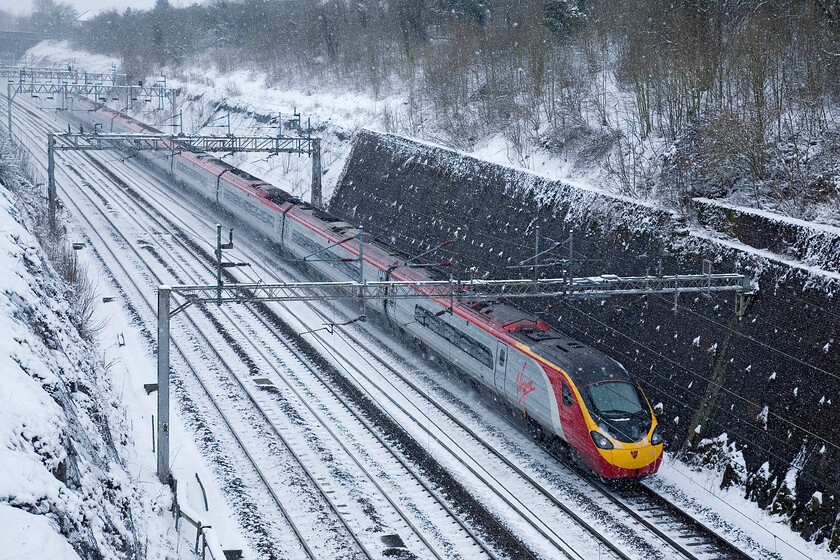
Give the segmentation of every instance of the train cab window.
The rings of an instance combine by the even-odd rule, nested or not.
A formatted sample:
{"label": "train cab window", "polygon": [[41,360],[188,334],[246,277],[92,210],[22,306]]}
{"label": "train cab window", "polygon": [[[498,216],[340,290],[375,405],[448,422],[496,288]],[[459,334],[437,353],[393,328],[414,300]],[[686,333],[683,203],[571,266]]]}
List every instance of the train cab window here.
{"label": "train cab window", "polygon": [[571,390],[568,385],[564,382],[562,385],[562,398],[564,406],[572,406],[574,402],[573,396]]}
{"label": "train cab window", "polygon": [[504,348],[500,348],[499,350],[498,357],[498,363],[500,367],[504,367],[506,358],[506,353]]}
{"label": "train cab window", "polygon": [[642,401],[635,385],[625,382],[604,381],[592,384],[587,387],[595,408],[604,416],[624,416],[636,414],[643,410]]}
{"label": "train cab window", "polygon": [[619,442],[632,443],[641,441],[649,431],[652,423],[652,416],[638,387],[632,383],[620,381],[602,381],[587,386],[586,390],[588,394],[591,411],[599,425],[604,426]]}

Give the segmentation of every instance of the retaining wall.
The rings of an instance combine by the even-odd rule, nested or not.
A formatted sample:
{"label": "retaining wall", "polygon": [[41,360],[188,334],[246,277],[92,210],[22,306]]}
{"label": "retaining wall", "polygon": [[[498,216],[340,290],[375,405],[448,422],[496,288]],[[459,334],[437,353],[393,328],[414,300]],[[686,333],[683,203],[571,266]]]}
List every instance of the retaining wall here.
{"label": "retaining wall", "polygon": [[[535,225],[540,225],[544,248],[548,239],[564,240],[573,232],[576,255],[586,259],[576,264],[575,276],[608,273],[634,275],[656,270],[659,243],[663,241],[669,254],[663,261],[665,273],[699,273],[704,258],[713,261],[716,271],[739,271],[754,277],[760,289],[743,318],[733,315],[734,296],[680,296],[675,314],[673,297],[617,297],[602,301],[540,301],[536,310],[556,327],[618,358],[637,378],[659,413],[669,451],[698,453],[700,440],[726,434],[743,456],[749,492],[765,507],[773,502],[779,485],[793,468],[796,481],[794,505],[787,505],[796,528],[819,538],[829,537],[838,517],[840,473],[840,309],[834,295],[840,283],[837,272],[840,250],[837,232],[717,205],[712,201],[696,201],[697,216],[688,221],[661,209],[481,161],[440,147],[367,131],[359,134],[331,203],[330,211],[413,254],[446,240],[456,241],[436,258],[455,258],[455,273],[467,277],[469,267],[495,278],[516,276],[522,269],[508,268],[534,254]],[[816,509],[807,505],[815,491],[822,492],[822,505]],[[544,269],[544,275],[557,275],[559,270]]]}

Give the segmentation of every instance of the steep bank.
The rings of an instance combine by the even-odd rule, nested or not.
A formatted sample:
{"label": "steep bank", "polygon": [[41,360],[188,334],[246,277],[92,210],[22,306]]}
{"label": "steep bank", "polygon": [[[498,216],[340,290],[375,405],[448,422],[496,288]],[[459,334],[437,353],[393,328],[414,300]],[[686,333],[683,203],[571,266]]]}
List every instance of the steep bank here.
{"label": "steep bank", "polygon": [[136,474],[134,438],[119,391],[112,386],[112,364],[107,364],[95,339],[100,326],[93,317],[97,296],[69,244],[46,235],[42,196],[23,160],[24,154],[5,140],[0,140],[0,270],[0,328],[0,441],[0,516],[2,549],[5,556],[19,558],[82,559],[164,557],[176,547],[173,538],[163,533],[172,526],[167,489]]}

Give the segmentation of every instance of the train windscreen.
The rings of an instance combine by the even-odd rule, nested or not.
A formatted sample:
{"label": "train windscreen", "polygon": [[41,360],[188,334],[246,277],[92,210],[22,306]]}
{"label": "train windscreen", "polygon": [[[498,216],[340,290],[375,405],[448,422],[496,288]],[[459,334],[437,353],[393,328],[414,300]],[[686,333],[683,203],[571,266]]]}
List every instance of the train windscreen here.
{"label": "train windscreen", "polygon": [[638,442],[646,436],[652,422],[651,415],[637,387],[632,383],[617,381],[605,381],[586,386],[589,400],[602,428],[606,428],[614,438],[621,442],[630,443]]}

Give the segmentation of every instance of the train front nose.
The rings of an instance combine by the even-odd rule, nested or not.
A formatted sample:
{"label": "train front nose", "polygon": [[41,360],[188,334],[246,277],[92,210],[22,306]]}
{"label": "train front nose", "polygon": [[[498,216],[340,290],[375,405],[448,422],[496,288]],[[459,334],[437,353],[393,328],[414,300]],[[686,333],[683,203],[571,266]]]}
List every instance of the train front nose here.
{"label": "train front nose", "polygon": [[598,469],[593,469],[603,476],[610,478],[618,478],[642,476],[657,473],[662,457],[662,445],[651,445],[647,440],[633,445],[627,445],[607,450],[602,448],[598,450],[604,464]]}
{"label": "train front nose", "polygon": [[620,470],[619,476],[637,476],[655,473],[658,469],[662,454],[662,445],[652,445],[645,441],[627,448],[618,448],[611,450],[612,456],[612,464]]}

